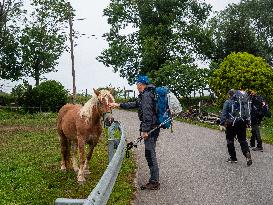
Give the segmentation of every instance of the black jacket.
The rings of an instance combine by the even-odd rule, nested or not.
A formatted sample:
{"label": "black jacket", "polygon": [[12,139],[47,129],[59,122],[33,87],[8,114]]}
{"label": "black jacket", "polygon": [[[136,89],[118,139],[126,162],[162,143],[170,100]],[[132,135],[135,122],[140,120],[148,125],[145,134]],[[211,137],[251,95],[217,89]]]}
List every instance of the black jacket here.
{"label": "black jacket", "polygon": [[251,120],[252,124],[260,124],[264,116],[263,113],[263,104],[264,100],[262,96],[256,95],[252,95],[251,98]]}
{"label": "black jacket", "polygon": [[151,91],[155,89],[155,85],[149,85],[144,89],[145,90],[138,95],[138,99],[134,102],[122,103],[121,102],[120,107],[124,109],[129,109],[138,108],[138,115],[139,119],[141,122],[140,127],[140,131],[145,132],[149,132],[153,127],[157,125],[156,111],[155,108],[155,97],[153,92]]}

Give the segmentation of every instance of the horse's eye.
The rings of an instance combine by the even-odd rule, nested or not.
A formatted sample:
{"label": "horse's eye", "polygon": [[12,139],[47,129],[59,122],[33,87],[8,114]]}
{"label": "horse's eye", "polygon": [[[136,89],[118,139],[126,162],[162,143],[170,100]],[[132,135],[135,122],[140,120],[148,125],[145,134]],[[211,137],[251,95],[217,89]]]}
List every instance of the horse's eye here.
{"label": "horse's eye", "polygon": [[104,98],[103,97],[101,102],[104,104],[107,103],[106,99]]}

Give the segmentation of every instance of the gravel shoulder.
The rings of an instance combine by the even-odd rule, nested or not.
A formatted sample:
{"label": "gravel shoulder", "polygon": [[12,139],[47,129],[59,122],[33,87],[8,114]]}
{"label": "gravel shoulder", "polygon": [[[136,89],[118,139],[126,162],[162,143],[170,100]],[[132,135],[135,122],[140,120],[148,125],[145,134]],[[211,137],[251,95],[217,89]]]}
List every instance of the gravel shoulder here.
{"label": "gravel shoulder", "polygon": [[[253,160],[253,164],[250,168],[246,166],[246,161],[241,152],[238,141],[236,147],[238,162],[237,164],[231,164],[226,162],[228,156],[225,137],[224,133],[219,131],[179,122],[174,122],[174,132],[172,133],[168,130],[162,130],[157,143],[157,154],[160,171],[160,177],[161,189],[157,191],[143,191],[139,189],[139,186],[147,182],[149,174],[148,167],[144,155],[144,145],[142,142],[134,151],[136,156],[138,169],[137,171],[136,184],[138,185],[136,198],[134,202],[135,205],[157,204],[186,205],[273,205],[273,199],[272,195],[273,185],[273,146],[264,144],[264,152],[251,152]],[[114,115],[115,119],[121,122],[124,127],[128,141],[131,141],[139,136],[139,122],[137,117],[137,113],[120,110],[115,110]]]}

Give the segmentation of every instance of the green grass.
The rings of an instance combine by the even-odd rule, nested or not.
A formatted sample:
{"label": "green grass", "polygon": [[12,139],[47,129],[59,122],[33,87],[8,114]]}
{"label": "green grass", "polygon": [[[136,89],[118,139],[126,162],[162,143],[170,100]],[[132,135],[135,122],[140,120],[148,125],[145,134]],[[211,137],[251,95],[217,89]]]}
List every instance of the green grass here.
{"label": "green grass", "polygon": [[[64,173],[60,171],[60,147],[58,137],[55,128],[56,114],[21,114],[14,112],[0,110],[0,171],[0,204],[11,205],[26,205],[33,204],[38,205],[53,204],[56,198],[60,197],[71,198],[86,198],[96,185],[106,168],[108,163],[107,148],[107,140],[104,136],[94,151],[90,164],[90,175],[84,185],[78,185],[75,172],[70,172]],[[124,160],[121,171],[118,178],[108,204],[128,204],[134,195],[135,189],[133,185],[133,181],[135,169],[135,165],[131,158]]]}
{"label": "green grass", "polygon": [[273,144],[273,118],[271,117],[272,118],[267,118],[262,122],[261,129],[261,135],[264,142],[271,144]]}

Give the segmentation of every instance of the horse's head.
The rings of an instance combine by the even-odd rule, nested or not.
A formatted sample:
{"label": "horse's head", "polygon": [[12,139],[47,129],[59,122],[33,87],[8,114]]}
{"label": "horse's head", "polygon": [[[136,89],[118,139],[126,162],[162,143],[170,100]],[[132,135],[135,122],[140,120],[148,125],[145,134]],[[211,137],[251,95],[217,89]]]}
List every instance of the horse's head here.
{"label": "horse's head", "polygon": [[111,109],[109,105],[111,103],[115,102],[114,98],[112,94],[112,91],[106,90],[101,90],[99,91],[94,89],[94,93],[95,93],[98,99],[99,103],[99,107],[102,113],[111,113]]}

